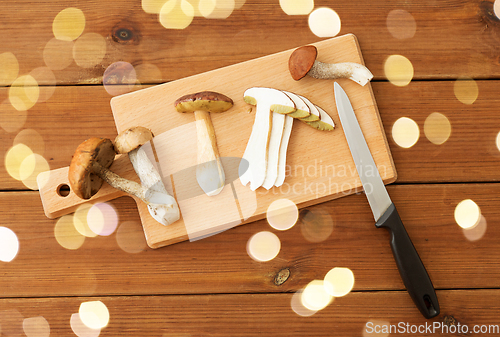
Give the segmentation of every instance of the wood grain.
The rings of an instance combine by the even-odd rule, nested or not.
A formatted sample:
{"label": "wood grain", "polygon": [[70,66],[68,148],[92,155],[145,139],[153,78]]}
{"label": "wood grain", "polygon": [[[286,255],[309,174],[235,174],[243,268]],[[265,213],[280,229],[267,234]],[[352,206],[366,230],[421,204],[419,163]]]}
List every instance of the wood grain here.
{"label": "wood grain", "polygon": [[[19,236],[20,252],[14,261],[2,265],[0,284],[3,297],[36,296],[74,296],[107,295],[283,292],[296,291],[314,279],[321,279],[332,268],[338,266],[348,267],[354,272],[356,282],[354,290],[402,290],[403,286],[390,250],[388,233],[374,227],[374,220],[364,195],[352,195],[307,208],[300,213],[300,220],[291,230],[280,232],[273,230],[265,220],[231,229],[223,233],[195,242],[186,242],[155,250],[147,249],[134,201],[129,197],[120,198],[111,202],[118,215],[118,231],[108,236],[88,237],[79,249],[69,250],[59,245],[53,233],[58,222],[44,217],[37,192],[5,192],[0,194],[0,212],[4,215],[2,226],[10,228]],[[409,234],[437,289],[499,288],[500,284],[499,270],[493,266],[499,263],[499,255],[490,253],[498,250],[500,230],[495,224],[500,220],[500,210],[493,201],[500,192],[499,184],[432,184],[428,185],[390,185],[388,191],[397,207]],[[454,211],[459,202],[469,198],[476,201],[486,221],[477,230],[484,229],[486,233],[475,241],[469,241],[454,220]],[[280,239],[282,248],[277,258],[269,262],[259,263],[250,258],[246,249],[247,242],[253,234],[263,231],[274,231]],[[274,282],[277,274],[284,269],[291,271],[288,280],[279,286]]]}
{"label": "wood grain", "polygon": [[[43,51],[46,45],[54,36],[52,32],[52,22],[60,11],[70,6],[80,8],[87,18],[84,33],[96,33],[105,38],[107,49],[106,57],[97,65],[90,68],[79,67],[73,62],[69,67],[55,72],[57,84],[88,83],[102,83],[103,75],[108,66],[117,61],[126,61],[137,67],[142,64],[152,64],[161,71],[141,72],[138,79],[143,83],[159,83],[185,77],[307,44],[321,41],[309,29],[306,15],[287,16],[277,3],[263,0],[247,0],[242,8],[236,10],[225,20],[195,18],[190,26],[183,30],[167,30],[160,25],[157,15],[144,13],[139,1],[125,0],[116,1],[110,0],[94,2],[75,0],[71,5],[62,0],[47,2],[20,1],[8,0],[0,3],[0,12],[8,14],[2,22],[2,30],[5,34],[0,53],[13,52],[19,60],[21,73],[26,74],[38,67],[44,66]],[[315,7],[330,7],[337,11],[342,21],[340,35],[350,33],[358,36],[368,66],[378,79],[385,79],[384,64],[387,57],[394,54],[403,55],[411,61],[415,70],[415,79],[454,79],[460,76],[468,76],[478,79],[499,78],[498,45],[500,38],[500,23],[493,11],[493,1],[466,0],[454,3],[430,0],[422,1],[415,5],[403,5],[397,0],[386,1],[382,4],[342,0],[335,2],[334,6],[326,0],[315,1]],[[399,39],[392,36],[387,27],[387,18],[391,10],[407,10],[415,20],[415,33],[412,38]],[[120,38],[120,32],[125,29],[132,33],[126,39]]]}
{"label": "wood grain", "polygon": [[[309,317],[298,316],[291,308],[293,294],[264,294],[251,296],[238,294],[185,296],[85,297],[28,299],[0,299],[0,321],[5,335],[21,335],[23,331],[23,319],[42,317],[45,321],[43,327],[50,326],[50,336],[68,336],[74,334],[70,322],[72,315],[77,313],[82,302],[101,301],[109,310],[109,323],[101,332],[101,336],[148,336],[177,337],[206,336],[249,336],[262,335],[285,336],[329,336],[333,333],[344,336],[369,336],[375,333],[363,334],[364,330],[370,332],[376,327],[381,329],[384,324],[393,325],[393,331],[402,336],[457,336],[456,332],[459,326],[463,329],[483,329],[481,336],[498,336],[499,290],[448,290],[437,292],[442,308],[442,315],[426,322],[412,305],[409,296],[403,292],[353,292],[344,297],[335,299],[329,306]],[[425,330],[426,325],[435,326],[435,330]]]}

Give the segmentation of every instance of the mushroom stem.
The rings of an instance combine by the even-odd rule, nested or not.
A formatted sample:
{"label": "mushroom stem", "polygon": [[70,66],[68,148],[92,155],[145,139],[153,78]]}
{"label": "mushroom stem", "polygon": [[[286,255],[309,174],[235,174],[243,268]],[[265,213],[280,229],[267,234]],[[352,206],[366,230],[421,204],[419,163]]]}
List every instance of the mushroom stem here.
{"label": "mushroom stem", "polygon": [[145,189],[139,184],[133,181],[123,178],[117,174],[106,168],[100,164],[96,160],[92,164],[92,169],[94,173],[113,187],[124,192],[134,196],[138,198],[146,203],[149,203],[149,201],[145,199]]}
{"label": "mushroom stem", "polygon": [[180,212],[177,203],[173,197],[167,192],[160,175],[149,159],[145,151],[140,147],[133,150],[128,153],[129,158],[137,174],[141,181],[142,186],[141,187],[144,191],[145,198],[150,201],[146,203],[151,215],[159,222],[164,225],[168,225],[176,221],[180,218]]}
{"label": "mushroom stem", "polygon": [[349,62],[329,64],[330,63],[324,63],[316,60],[314,64],[307,74],[312,77],[319,79],[329,79],[348,78],[354,81],[363,86],[370,81],[373,77],[372,73],[364,66],[358,63]]}

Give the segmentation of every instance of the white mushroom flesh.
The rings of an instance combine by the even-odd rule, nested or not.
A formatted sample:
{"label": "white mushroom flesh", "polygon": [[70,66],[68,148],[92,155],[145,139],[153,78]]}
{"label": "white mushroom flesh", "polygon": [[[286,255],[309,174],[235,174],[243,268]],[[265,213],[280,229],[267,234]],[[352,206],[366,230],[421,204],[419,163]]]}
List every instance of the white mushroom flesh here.
{"label": "white mushroom flesh", "polygon": [[285,117],[285,121],[284,128],[279,154],[278,175],[275,182],[276,187],[283,185],[285,179],[286,173],[286,160],[288,145],[291,134],[293,123],[294,118],[287,115]]}
{"label": "white mushroom flesh", "polygon": [[373,77],[373,75],[364,65],[357,63],[350,62],[338,63],[325,63],[315,60],[313,67],[309,70],[308,75],[315,78],[322,79],[329,79],[348,78],[363,86],[367,84]]}
{"label": "white mushroom flesh", "polygon": [[268,190],[273,187],[275,183],[278,176],[278,169],[280,152],[280,148],[282,141],[283,134],[285,122],[285,115],[276,113],[272,113],[272,125],[270,138],[269,142],[268,157],[266,176],[262,186]]}

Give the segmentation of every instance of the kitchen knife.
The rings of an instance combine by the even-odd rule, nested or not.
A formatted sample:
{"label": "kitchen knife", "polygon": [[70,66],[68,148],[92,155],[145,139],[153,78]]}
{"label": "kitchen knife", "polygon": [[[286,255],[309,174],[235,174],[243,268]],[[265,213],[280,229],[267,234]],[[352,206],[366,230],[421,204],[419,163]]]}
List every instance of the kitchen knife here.
{"label": "kitchen knife", "polygon": [[416,305],[425,318],[431,318],[437,316],[440,312],[438,300],[432,283],[424,266],[412,242],[384,185],[364,137],[347,94],[337,82],[334,83],[334,90],[336,103],[339,116],[355,165],[376,222],[375,227],[380,228],[386,228],[390,234],[390,243],[395,260],[402,279],[407,290]]}

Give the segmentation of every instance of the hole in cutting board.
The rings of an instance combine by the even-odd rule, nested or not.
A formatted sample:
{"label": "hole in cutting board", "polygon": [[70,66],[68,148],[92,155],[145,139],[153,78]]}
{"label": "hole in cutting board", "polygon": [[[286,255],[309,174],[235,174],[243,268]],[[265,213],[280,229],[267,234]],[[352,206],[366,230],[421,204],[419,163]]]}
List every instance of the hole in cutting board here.
{"label": "hole in cutting board", "polygon": [[56,191],[57,195],[61,196],[62,197],[67,197],[70,193],[71,190],[70,189],[69,185],[65,184],[62,184],[58,186]]}

